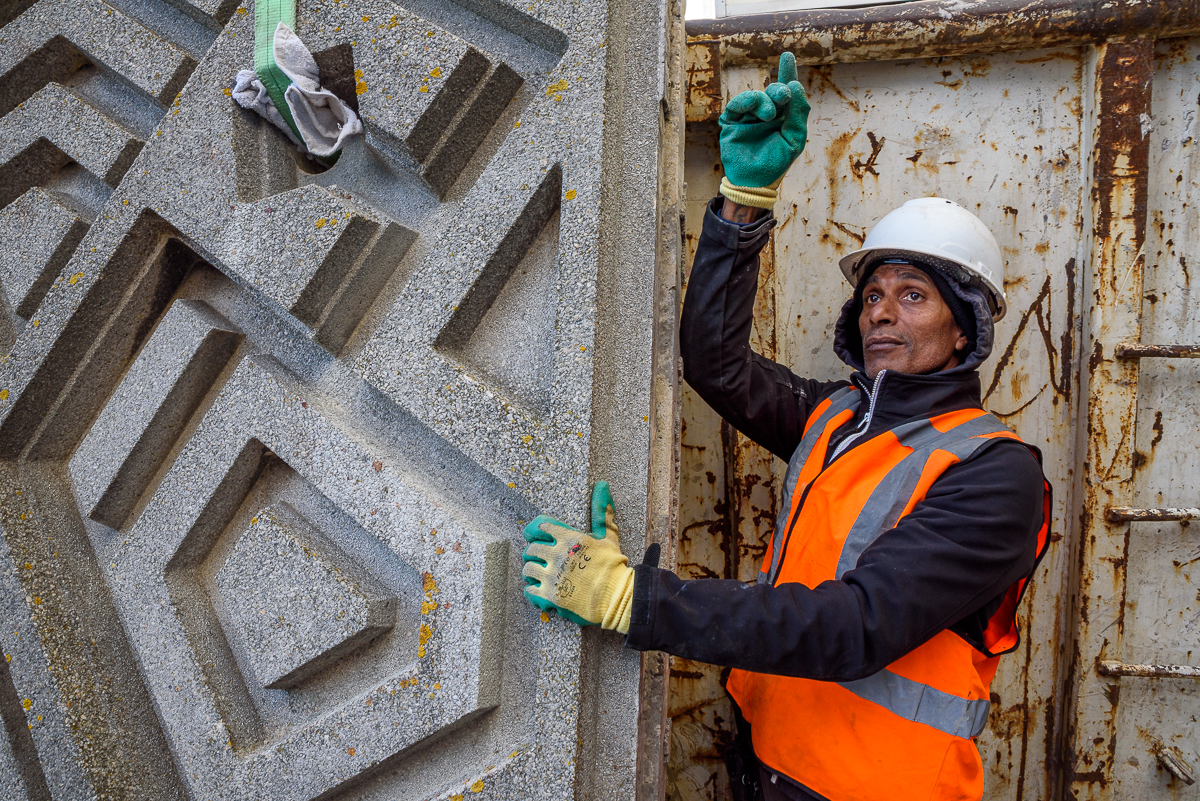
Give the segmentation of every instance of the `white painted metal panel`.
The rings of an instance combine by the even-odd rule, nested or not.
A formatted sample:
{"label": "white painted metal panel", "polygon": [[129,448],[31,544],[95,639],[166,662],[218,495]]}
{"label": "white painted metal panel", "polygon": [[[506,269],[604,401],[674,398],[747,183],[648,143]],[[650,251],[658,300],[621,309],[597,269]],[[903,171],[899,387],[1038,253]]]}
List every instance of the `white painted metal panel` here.
{"label": "white painted metal panel", "polygon": [[[937,195],[954,199],[976,212],[998,237],[1006,258],[1005,281],[1011,312],[998,326],[996,351],[981,373],[986,406],[1045,454],[1046,471],[1055,488],[1054,540],[1070,527],[1071,489],[1075,452],[1073,419],[1080,297],[1076,270],[1082,259],[1083,167],[1081,153],[1085,54],[1077,48],[974,57],[858,63],[800,68],[813,105],[808,147],[781,184],[774,244],[773,303],[758,312],[773,319],[775,356],[801,375],[830,380],[850,375],[832,351],[833,325],[850,291],[835,262],[859,246],[872,223],[910,198]],[[1039,798],[1051,793],[1047,751],[1060,707],[1056,698],[1069,558],[1066,543],[1055,543],[1044,560],[1022,607],[1022,644],[1017,652],[1004,658],[993,686],[993,714],[980,743],[986,769],[986,799]],[[698,213],[714,182],[692,178],[718,172],[710,131],[701,126],[689,136],[689,207]],[[724,97],[766,80],[763,66],[728,68],[721,77]],[[742,442],[706,462],[735,470]],[[688,232],[698,234],[698,217],[689,216]],[[689,428],[683,442],[702,436]],[[688,482],[686,455],[681,482]],[[679,793],[677,799],[709,797]]]}

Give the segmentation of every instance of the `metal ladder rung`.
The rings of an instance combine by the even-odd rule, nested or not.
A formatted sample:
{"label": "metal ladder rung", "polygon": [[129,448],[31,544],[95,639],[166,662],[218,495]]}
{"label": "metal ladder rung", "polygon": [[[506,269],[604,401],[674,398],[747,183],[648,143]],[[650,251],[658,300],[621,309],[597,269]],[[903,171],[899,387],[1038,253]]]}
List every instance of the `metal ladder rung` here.
{"label": "metal ladder rung", "polygon": [[1200,508],[1144,508],[1122,507],[1111,507],[1106,510],[1105,515],[1106,520],[1110,522],[1151,522],[1184,521],[1200,518]]}
{"label": "metal ladder rung", "polygon": [[1097,666],[1097,670],[1101,675],[1114,676],[1123,676],[1147,678],[1200,678],[1200,666],[1178,665],[1130,664],[1115,661],[1100,661]]}
{"label": "metal ladder rung", "polygon": [[1115,348],[1115,356],[1124,359],[1157,358],[1200,358],[1200,345],[1146,345],[1138,343],[1118,343]]}

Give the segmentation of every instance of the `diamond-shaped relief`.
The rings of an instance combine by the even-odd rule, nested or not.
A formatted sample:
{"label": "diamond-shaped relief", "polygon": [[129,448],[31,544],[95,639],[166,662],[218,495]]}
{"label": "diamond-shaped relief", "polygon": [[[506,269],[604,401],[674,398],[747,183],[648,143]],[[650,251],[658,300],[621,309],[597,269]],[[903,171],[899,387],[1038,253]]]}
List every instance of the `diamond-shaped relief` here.
{"label": "diamond-shaped relief", "polygon": [[233,627],[249,646],[247,655],[258,680],[269,689],[285,689],[364,646],[395,625],[397,599],[364,578],[355,578],[337,564],[347,565],[344,554],[323,553],[309,528],[292,509],[281,506],[264,509],[254,517],[215,575],[215,588],[220,592]]}

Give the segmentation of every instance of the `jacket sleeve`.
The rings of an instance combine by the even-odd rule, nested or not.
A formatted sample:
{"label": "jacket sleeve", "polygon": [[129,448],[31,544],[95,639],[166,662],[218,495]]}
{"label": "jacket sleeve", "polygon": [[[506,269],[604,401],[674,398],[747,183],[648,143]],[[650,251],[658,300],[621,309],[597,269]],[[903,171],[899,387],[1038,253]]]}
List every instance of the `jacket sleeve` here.
{"label": "jacket sleeve", "polygon": [[735,580],[681,580],[673,573],[644,565],[635,568],[634,599],[626,645],[637,650],[659,650],[690,659],[757,672],[824,680],[846,681],[870,676],[947,628],[961,634],[956,625],[976,619],[981,609],[998,607],[996,602],[1012,583],[1030,574],[1035,565],[1044,489],[1041,469],[1027,447],[1009,440],[998,440],[969,461],[946,470],[914,510],[863,552],[855,568],[838,580],[828,580],[811,589],[799,583],[747,585]]}
{"label": "jacket sleeve", "polygon": [[687,288],[680,321],[680,349],[685,380],[718,414],[751,439],[787,461],[801,438],[808,414],[823,395],[847,382],[821,382],[801,378],[785,367],[752,351],[750,341],[759,269],[759,254],[767,241],[775,220],[769,214],[752,223],[739,225],[721,218],[718,212],[720,196],[709,203]]}

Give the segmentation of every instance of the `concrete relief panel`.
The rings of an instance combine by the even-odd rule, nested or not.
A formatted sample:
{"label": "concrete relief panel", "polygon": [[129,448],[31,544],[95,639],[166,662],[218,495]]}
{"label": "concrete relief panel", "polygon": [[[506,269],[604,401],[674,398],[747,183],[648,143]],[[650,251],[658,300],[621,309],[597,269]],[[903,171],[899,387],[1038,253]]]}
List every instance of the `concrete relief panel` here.
{"label": "concrete relief panel", "polygon": [[283,135],[230,100],[234,74],[252,65],[254,4],[212,0],[82,3],[41,0],[0,15],[0,525],[0,798],[133,799],[634,798],[640,658],[611,637],[541,614],[522,599],[520,527],[542,511],[584,526],[590,481],[613,480],[625,551],[638,560],[645,545],[656,278],[658,147],[665,7],[649,0],[594,3],[445,0],[298,3],[297,31],[318,60],[324,84],[357,110],[366,128],[330,167],[301,156]]}

